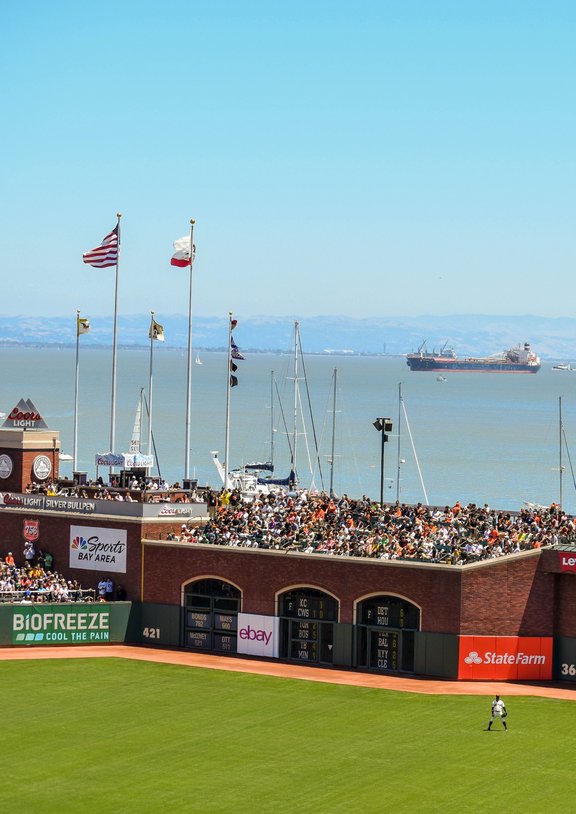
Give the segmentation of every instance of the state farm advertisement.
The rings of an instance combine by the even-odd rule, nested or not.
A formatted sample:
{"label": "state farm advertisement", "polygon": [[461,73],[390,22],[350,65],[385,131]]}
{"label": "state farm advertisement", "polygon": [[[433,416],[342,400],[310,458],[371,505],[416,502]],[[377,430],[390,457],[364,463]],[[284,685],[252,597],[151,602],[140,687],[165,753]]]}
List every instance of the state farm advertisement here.
{"label": "state farm advertisement", "polygon": [[552,680],[553,637],[515,637],[461,636],[459,643],[459,656],[458,679],[467,680]]}
{"label": "state farm advertisement", "polygon": [[237,621],[237,653],[262,657],[272,657],[277,658],[279,654],[279,618],[253,614],[239,613]]}

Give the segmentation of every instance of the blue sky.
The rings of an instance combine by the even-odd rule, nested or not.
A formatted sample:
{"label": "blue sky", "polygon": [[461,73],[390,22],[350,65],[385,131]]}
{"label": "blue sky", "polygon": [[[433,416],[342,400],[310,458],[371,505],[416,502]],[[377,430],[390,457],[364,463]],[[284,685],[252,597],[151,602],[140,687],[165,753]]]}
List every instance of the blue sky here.
{"label": "blue sky", "polygon": [[403,0],[355,3],[318,0],[232,2],[183,0],[90,3],[29,1],[4,7],[0,34],[4,124],[0,206],[4,292],[0,314],[110,314],[113,309],[113,269],[93,270],[80,260],[113,227],[117,210],[123,212],[119,313],[186,313],[188,272],[169,267],[173,239],[188,233],[190,217],[195,218],[194,312],[203,315],[323,315],[378,316],[471,313],[556,316],[574,315],[576,145],[576,6],[573,2]]}

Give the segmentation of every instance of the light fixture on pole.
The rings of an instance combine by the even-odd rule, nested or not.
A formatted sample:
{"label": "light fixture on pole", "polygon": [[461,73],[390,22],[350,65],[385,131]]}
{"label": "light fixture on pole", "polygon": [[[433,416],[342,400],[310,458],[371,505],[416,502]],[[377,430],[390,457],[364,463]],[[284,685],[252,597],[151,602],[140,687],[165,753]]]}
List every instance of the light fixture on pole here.
{"label": "light fixture on pole", "polygon": [[388,433],[392,431],[392,422],[390,418],[378,418],[373,422],[373,426],[381,433],[381,455],[380,478],[380,505],[382,506],[384,502],[384,456],[385,444],[389,439]]}

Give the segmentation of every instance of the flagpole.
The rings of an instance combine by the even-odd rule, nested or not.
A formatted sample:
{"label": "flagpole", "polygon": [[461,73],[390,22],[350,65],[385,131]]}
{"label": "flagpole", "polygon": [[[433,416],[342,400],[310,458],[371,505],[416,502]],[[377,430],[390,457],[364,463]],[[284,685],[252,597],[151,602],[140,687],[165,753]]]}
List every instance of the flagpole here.
{"label": "flagpole", "polygon": [[76,326],[76,353],[75,376],[75,387],[74,410],[73,443],[73,474],[77,469],[77,445],[78,423],[78,404],[79,382],[79,327],[80,311],[77,309]]}
{"label": "flagpole", "polygon": [[272,468],[272,473],[274,470],[274,386],[275,382],[274,375],[274,369],[271,372],[270,400],[271,398],[270,415],[270,431],[271,435],[270,446],[270,461]]}
{"label": "flagpole", "polygon": [[185,458],[184,477],[187,481],[190,476],[190,437],[191,415],[191,388],[192,366],[192,288],[193,276],[194,250],[193,235],[195,220],[190,219],[190,261],[189,284],[188,332],[188,345],[187,378],[186,413],[185,434]]}
{"label": "flagpole", "polygon": [[230,408],[231,374],[232,330],[232,312],[229,312],[228,335],[227,381],[226,404],[225,446],[224,463],[224,471],[225,475],[224,486],[227,490],[230,484],[229,477],[229,463],[228,465],[229,451]]}
{"label": "flagpole", "polygon": [[294,326],[294,387],[293,432],[293,458],[292,465],[294,472],[297,472],[297,441],[298,431],[297,433],[298,415],[299,394],[298,385],[298,337],[299,325],[298,321],[295,321]]}
{"label": "flagpole", "polygon": [[115,450],[115,434],[116,412],[116,370],[117,348],[117,327],[118,293],[119,265],[121,240],[120,237],[120,220],[123,213],[117,213],[117,226],[118,248],[116,261],[114,307],[113,338],[112,373],[111,402],[110,448],[112,454]]}
{"label": "flagpole", "polygon": [[148,401],[148,442],[147,449],[148,455],[152,455],[152,405],[153,383],[153,366],[154,324],[154,311],[151,311],[150,338],[149,374]]}

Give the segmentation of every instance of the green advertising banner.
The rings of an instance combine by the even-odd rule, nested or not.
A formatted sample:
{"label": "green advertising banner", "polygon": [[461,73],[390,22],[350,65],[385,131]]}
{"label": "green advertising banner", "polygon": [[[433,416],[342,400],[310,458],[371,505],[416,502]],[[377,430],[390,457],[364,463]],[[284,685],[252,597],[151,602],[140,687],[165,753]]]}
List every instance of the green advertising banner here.
{"label": "green advertising banner", "polygon": [[75,604],[60,604],[29,606],[16,605],[0,606],[0,643],[16,645],[87,644],[93,643],[124,642],[131,606],[129,602],[121,603]]}

